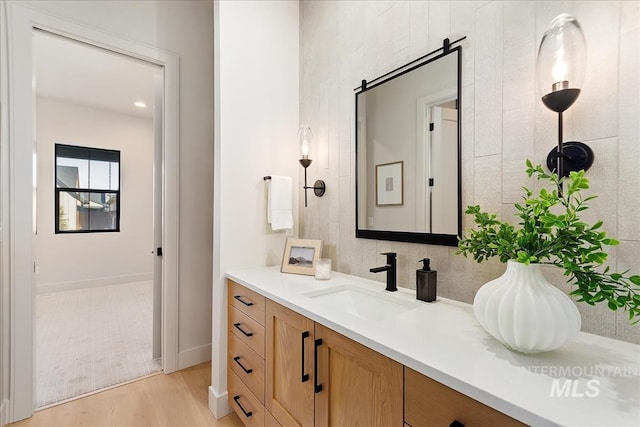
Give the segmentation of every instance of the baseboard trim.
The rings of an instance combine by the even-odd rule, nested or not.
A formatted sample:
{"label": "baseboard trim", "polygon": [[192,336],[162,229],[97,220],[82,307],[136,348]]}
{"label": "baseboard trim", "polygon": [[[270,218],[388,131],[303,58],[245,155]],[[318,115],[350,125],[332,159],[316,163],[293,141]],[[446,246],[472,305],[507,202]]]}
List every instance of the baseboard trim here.
{"label": "baseboard trim", "polygon": [[178,370],[184,369],[193,366],[197,365],[201,363],[207,362],[211,360],[212,350],[211,344],[207,344],[202,346],[196,347],[182,351],[179,351],[178,356]]}
{"label": "baseboard trim", "polygon": [[104,286],[153,280],[152,279],[152,273],[142,273],[127,275],[106,277],[91,279],[76,281],[63,282],[44,284],[36,284],[35,288],[36,294],[40,294],[73,290],[90,288]]}
{"label": "baseboard trim", "polygon": [[9,404],[8,400],[4,400],[0,405],[0,426],[4,426],[9,423],[8,414],[8,410]]}
{"label": "baseboard trim", "polygon": [[40,407],[36,408],[34,412],[38,412],[67,403],[106,391],[117,388],[152,377],[157,375],[161,375],[164,373],[162,371],[158,371],[147,375],[109,386],[83,394],[67,399],[47,405]]}
{"label": "baseboard trim", "polygon": [[232,413],[232,409],[228,401],[228,393],[226,392],[219,394],[214,390],[212,386],[209,386],[209,408],[212,413],[217,420]]}

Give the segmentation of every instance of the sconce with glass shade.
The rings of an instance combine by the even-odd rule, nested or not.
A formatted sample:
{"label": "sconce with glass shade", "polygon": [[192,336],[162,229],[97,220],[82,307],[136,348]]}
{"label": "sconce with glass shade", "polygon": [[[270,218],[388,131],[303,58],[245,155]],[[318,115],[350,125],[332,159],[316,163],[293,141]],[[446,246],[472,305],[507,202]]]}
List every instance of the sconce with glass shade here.
{"label": "sconce with glass shade", "polygon": [[585,75],[586,61],[586,44],[582,30],[578,22],[574,17],[567,14],[561,14],[552,20],[542,38],[538,52],[536,68],[537,82],[539,92],[542,96],[542,101],[547,108],[558,113],[558,145],[549,154],[547,158],[547,166],[551,171],[555,171],[559,177],[568,176],[571,171],[588,170],[594,159],[593,151],[586,144],[576,141],[563,142],[563,119],[562,115],[577,99],[580,94]]}
{"label": "sconce with glass shade", "polygon": [[311,129],[308,125],[302,124],[299,128],[298,132],[299,140],[299,145],[301,157],[299,161],[304,169],[304,185],[303,187],[305,191],[305,207],[307,207],[307,190],[312,189],[317,197],[321,197],[325,194],[326,186],[324,180],[316,180],[313,186],[307,186],[307,169],[312,162],[312,160],[308,158],[310,150],[310,147],[313,137]]}

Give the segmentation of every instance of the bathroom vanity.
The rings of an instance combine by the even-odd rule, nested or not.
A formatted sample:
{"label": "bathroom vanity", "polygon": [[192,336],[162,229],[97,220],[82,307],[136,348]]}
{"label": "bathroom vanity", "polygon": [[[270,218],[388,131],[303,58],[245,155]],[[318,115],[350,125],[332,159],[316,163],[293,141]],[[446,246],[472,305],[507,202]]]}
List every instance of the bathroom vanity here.
{"label": "bathroom vanity", "polygon": [[230,405],[247,426],[312,425],[446,426],[499,425],[637,425],[640,421],[640,346],[581,332],[574,342],[557,351],[533,356],[512,353],[487,334],[475,319],[470,305],[443,298],[429,304],[416,300],[414,291],[403,289],[393,293],[385,292],[382,283],[333,272],[331,281],[318,281],[312,277],[279,273],[277,266],[228,272],[228,392]]}

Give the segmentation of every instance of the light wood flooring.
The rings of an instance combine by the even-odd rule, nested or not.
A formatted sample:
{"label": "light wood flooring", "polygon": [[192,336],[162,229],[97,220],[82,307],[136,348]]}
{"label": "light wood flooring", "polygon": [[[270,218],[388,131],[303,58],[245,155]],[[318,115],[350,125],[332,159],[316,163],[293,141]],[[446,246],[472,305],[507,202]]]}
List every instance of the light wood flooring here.
{"label": "light wood flooring", "polygon": [[210,361],[169,375],[160,374],[43,410],[37,412],[30,418],[8,426],[13,427],[68,427],[83,426],[87,427],[114,426],[153,427],[158,426],[200,426],[243,427],[242,422],[234,413],[217,421],[208,409],[208,388],[211,377]]}

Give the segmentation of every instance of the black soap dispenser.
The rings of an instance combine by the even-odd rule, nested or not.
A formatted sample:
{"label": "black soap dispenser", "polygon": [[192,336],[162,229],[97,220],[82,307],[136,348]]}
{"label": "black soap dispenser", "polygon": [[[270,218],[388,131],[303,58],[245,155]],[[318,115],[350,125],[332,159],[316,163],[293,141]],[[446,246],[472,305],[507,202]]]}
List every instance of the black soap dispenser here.
{"label": "black soap dispenser", "polygon": [[437,281],[437,271],[431,270],[430,267],[430,258],[424,258],[418,262],[423,262],[423,268],[416,270],[416,281],[417,299],[427,302],[431,302],[436,299]]}

